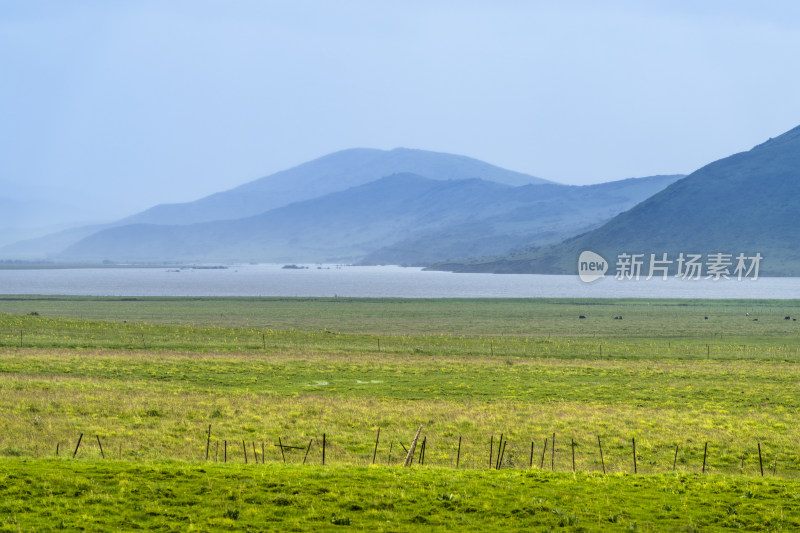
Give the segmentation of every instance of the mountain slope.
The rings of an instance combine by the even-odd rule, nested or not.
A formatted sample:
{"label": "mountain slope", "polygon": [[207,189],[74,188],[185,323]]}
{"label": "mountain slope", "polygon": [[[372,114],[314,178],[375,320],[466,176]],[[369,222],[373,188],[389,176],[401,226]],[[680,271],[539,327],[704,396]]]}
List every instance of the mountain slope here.
{"label": "mountain slope", "polygon": [[[407,255],[394,251],[393,262],[408,263],[442,259],[453,256],[462,257],[474,252],[483,253],[498,246],[504,251],[521,242],[530,242],[532,233],[548,242],[605,220],[677,178],[666,177],[618,182],[588,187],[576,187],[548,184],[514,187],[478,179],[440,181],[411,174],[397,174],[360,186],[312,200],[292,204],[252,217],[231,221],[220,221],[187,225],[132,224],[99,232],[68,248],[58,259],[74,261],[100,261],[104,260],[144,262],[180,261],[279,262],[355,262],[391,243],[403,243],[416,236],[423,242]],[[425,236],[441,235],[456,234],[447,247],[432,241],[425,242]]]}
{"label": "mountain slope", "polygon": [[399,148],[388,151],[358,148],[336,152],[223,192],[217,193],[190,203],[160,205],[126,219],[122,223],[185,224],[218,220],[231,220],[259,214],[294,202],[306,200],[365,184],[386,176],[402,173],[411,173],[439,180],[477,178],[515,186],[531,183],[548,183],[547,180],[497,167],[469,157],[421,150]]}
{"label": "mountain slope", "polygon": [[525,245],[540,245],[557,242],[595,227],[683,177],[679,175],[629,179],[589,186],[529,185],[513,189],[504,200],[505,206],[501,213],[473,217],[469,221],[415,235],[370,253],[361,261],[365,264],[394,264],[425,265],[444,260],[500,254]]}
{"label": "mountain slope", "polygon": [[[159,205],[138,214],[107,224],[112,227],[133,224],[182,225],[219,220],[233,220],[256,215],[299,201],[307,200],[368,183],[392,174],[411,173],[441,180],[477,178],[516,186],[531,183],[551,183],[540,178],[500,168],[478,160],[463,156],[419,150],[398,148],[388,151],[373,149],[350,149],[330,154],[297,166],[219,193],[188,203]],[[72,230],[47,235],[39,238],[13,231],[0,245],[0,258],[50,259],[69,246],[98,229],[94,227],[76,227]]]}
{"label": "mountain slope", "polygon": [[652,252],[659,257],[664,253],[674,260],[680,252],[708,255],[721,252],[736,255],[743,253],[749,256],[759,253],[764,257],[760,273],[768,275],[800,275],[800,240],[797,233],[800,220],[800,126],[745,152],[738,153],[705,166],[595,230],[557,245],[519,252],[512,255],[475,261],[465,264],[438,265],[442,269],[464,271],[562,273],[576,273],[578,255],[585,249],[601,253],[613,266],[619,253],[643,253],[647,259]]}

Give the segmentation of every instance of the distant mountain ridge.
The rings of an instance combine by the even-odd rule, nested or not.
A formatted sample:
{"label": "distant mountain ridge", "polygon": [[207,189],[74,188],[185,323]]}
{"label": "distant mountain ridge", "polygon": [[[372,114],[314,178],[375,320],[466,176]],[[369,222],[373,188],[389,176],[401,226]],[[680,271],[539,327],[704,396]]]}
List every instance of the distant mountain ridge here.
{"label": "distant mountain ridge", "polygon": [[[577,272],[577,258],[582,251],[589,250],[599,253],[613,264],[620,253],[642,253],[648,260],[651,253],[659,257],[666,253],[675,260],[680,252],[706,254],[762,254],[761,274],[777,276],[800,276],[800,126],[750,149],[710,163],[592,231],[557,244],[521,250],[513,254],[462,262],[438,264],[434,268],[464,272],[519,272],[572,274]],[[675,273],[677,265],[673,263],[671,273]]]}
{"label": "distant mountain ridge", "polygon": [[516,186],[532,183],[552,183],[541,178],[504,169],[466,156],[404,148],[397,148],[389,151],[363,148],[355,148],[336,152],[250,182],[230,190],[214,194],[193,202],[178,204],[162,204],[122,220],[123,224],[138,223],[163,224],[187,224],[220,220],[232,220],[255,215],[299,201],[307,200],[368,183],[389,175],[401,173],[411,173],[439,180],[475,178]]}
{"label": "distant mountain ridge", "polygon": [[[390,176],[359,186],[237,220],[208,222],[189,225],[130,224],[100,231],[67,248],[58,258],[65,261],[178,262],[354,262],[415,264],[495,250],[503,250],[538,239],[542,242],[549,242],[600,223],[679,178],[675,176],[628,180],[584,187],[544,184],[515,187],[479,179],[437,180],[409,173]],[[407,250],[408,239],[416,239],[416,245]],[[394,249],[386,246],[399,243]]]}
{"label": "distant mountain ridge", "polygon": [[256,215],[300,201],[308,200],[368,183],[392,174],[411,173],[441,180],[475,178],[516,186],[531,183],[553,183],[541,178],[501,168],[466,156],[404,148],[389,150],[355,148],[336,152],[250,182],[229,190],[216,193],[193,202],[158,205],[135,215],[100,226],[75,227],[59,232],[25,240],[6,238],[6,246],[0,245],[0,258],[51,259],[73,244],[101,229],[132,224],[183,225],[222,220],[234,220]]}

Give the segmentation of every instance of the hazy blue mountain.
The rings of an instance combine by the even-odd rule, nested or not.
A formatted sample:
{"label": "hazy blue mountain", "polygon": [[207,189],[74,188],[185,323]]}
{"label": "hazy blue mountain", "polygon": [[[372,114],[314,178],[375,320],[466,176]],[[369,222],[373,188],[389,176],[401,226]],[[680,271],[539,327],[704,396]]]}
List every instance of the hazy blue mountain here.
{"label": "hazy blue mountain", "polygon": [[[220,220],[233,220],[256,215],[298,201],[307,200],[368,183],[389,175],[401,173],[412,173],[440,180],[475,178],[511,185],[521,185],[531,183],[551,183],[540,178],[508,170],[465,156],[402,148],[387,151],[374,149],[349,149],[327,155],[300,165],[216,194],[188,203],[158,205],[140,213],[108,224],[114,226],[133,224],[152,224],[181,225]],[[0,242],[0,258],[50,258],[98,229],[92,226],[48,234],[40,231],[35,233],[8,232],[6,242]]]}
{"label": "hazy blue mountain", "polygon": [[32,195],[18,197],[12,197],[6,196],[0,197],[0,247],[8,245],[24,239],[32,239],[57,232],[67,228],[87,223],[86,213],[73,205],[63,202],[59,202],[46,198],[36,198]]}
{"label": "hazy blue mountain", "polygon": [[[295,203],[244,219],[180,225],[131,224],[102,231],[80,241],[60,254],[59,259],[73,261],[168,262],[357,262],[390,244],[399,243],[391,252],[393,263],[417,263],[454,256],[459,257],[500,245],[507,249],[519,242],[530,242],[531,235],[549,241],[607,219],[675,180],[678,176],[623,181],[586,187],[545,184],[515,187],[479,179],[453,180],[435,180],[413,174],[397,174],[319,198]],[[403,254],[402,250],[415,238],[419,244]]]}
{"label": "hazy blue mountain", "polygon": [[522,185],[530,183],[548,183],[547,180],[501,168],[469,157],[414,149],[398,148],[388,151],[373,149],[356,148],[336,152],[280,172],[256,180],[227,191],[218,193],[190,203],[159,205],[124,220],[123,223],[186,224],[218,220],[231,220],[255,215],[295,202],[319,197],[371,182],[386,176],[402,173],[411,173],[439,180],[475,178],[511,185]]}
{"label": "hazy blue mountain", "polygon": [[659,257],[664,253],[674,260],[680,252],[702,254],[705,262],[708,254],[722,253],[752,257],[759,252],[763,257],[760,274],[800,276],[800,238],[797,231],[800,226],[800,126],[747,151],[733,155],[707,165],[596,229],[556,245],[519,251],[515,254],[460,263],[438,265],[437,268],[460,271],[562,273],[577,273],[577,258],[583,250],[593,250],[610,262],[613,270],[619,253],[643,253],[648,260],[652,252]]}
{"label": "hazy blue mountain", "polygon": [[365,264],[390,264],[425,265],[444,260],[500,254],[522,246],[539,245],[558,242],[566,238],[593,228],[678,180],[683,175],[671,175],[629,179],[588,186],[569,186],[550,184],[524,186],[503,192],[502,198],[494,200],[499,208],[493,212],[477,211],[466,221],[419,233],[368,254],[361,262]]}

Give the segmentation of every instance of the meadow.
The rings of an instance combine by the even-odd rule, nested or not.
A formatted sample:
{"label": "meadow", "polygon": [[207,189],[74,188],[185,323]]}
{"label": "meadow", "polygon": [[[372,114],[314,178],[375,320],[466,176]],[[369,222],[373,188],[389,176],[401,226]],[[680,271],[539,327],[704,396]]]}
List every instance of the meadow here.
{"label": "meadow", "polygon": [[[314,530],[347,526],[397,532],[416,528],[460,530],[526,528],[692,530],[723,528],[794,529],[799,525],[800,462],[796,388],[800,377],[799,301],[599,300],[446,300],[227,298],[105,298],[0,296],[0,530],[38,530],[58,517],[65,529],[190,529]],[[418,426],[425,443],[424,465],[418,452],[411,470],[400,466]],[[497,450],[501,435],[505,443],[499,471]],[[326,441],[325,467],[321,466],[323,433]],[[72,460],[79,434],[84,438]]]}

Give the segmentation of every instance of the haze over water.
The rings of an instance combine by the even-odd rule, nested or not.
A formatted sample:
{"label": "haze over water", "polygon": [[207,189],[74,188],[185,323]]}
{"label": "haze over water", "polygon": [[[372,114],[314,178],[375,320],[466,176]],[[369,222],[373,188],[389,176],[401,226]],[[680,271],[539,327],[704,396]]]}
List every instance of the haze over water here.
{"label": "haze over water", "polygon": [[458,274],[392,266],[366,267],[323,265],[311,265],[306,269],[283,269],[281,265],[236,265],[225,268],[89,268],[67,269],[14,269],[0,270],[0,294],[115,296],[210,296],[345,297],[448,298],[620,298],[625,297],[648,298],[708,298],[787,299],[800,297],[800,278],[774,278],[762,277],[756,280],[708,280],[690,281],[667,279],[618,281],[610,276],[589,284],[581,282],[577,276],[518,274]]}

